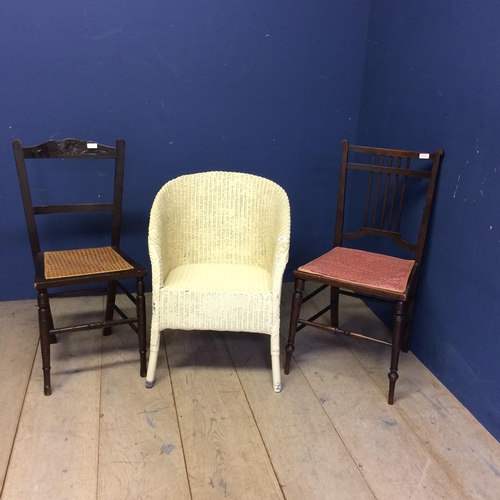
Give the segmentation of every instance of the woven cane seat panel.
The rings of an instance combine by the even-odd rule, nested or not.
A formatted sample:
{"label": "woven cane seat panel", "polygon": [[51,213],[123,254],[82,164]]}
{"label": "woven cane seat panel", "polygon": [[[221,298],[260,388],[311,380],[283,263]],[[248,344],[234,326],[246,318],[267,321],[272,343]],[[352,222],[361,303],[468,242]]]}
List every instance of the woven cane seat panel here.
{"label": "woven cane seat panel", "polygon": [[60,251],[44,252],[45,279],[53,279],[77,276],[83,276],[129,270],[134,268],[128,263],[117,253],[110,246],[104,247]]}
{"label": "woven cane seat panel", "polygon": [[354,284],[373,287],[378,289],[402,293],[406,290],[410,274],[416,261],[402,259],[380,254],[341,247],[335,248],[318,258],[299,268],[299,271],[344,282],[346,286]]}

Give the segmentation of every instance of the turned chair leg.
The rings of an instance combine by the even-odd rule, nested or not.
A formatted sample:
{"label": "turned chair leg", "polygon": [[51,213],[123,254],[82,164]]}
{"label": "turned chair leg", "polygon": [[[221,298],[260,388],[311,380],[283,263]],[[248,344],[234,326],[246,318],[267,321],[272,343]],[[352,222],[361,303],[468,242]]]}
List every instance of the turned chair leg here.
{"label": "turned chair leg", "polygon": [[49,300],[47,290],[39,290],[38,297],[38,306],[39,328],[40,340],[42,359],[42,364],[44,383],[44,393],[47,397],[51,395],[50,364],[50,347],[51,343],[50,326],[52,323],[51,315],[49,305]]}
{"label": "turned chair leg", "polygon": [[395,385],[398,378],[398,369],[399,357],[401,349],[403,331],[405,324],[405,303],[401,301],[398,301],[395,306],[395,311],[393,319],[393,332],[392,343],[391,358],[390,371],[388,375],[389,381],[388,405],[392,405],[394,401]]}
{"label": "turned chair leg", "polygon": [[305,282],[301,279],[295,279],[294,292],[292,299],[292,306],[290,318],[289,336],[286,348],[286,355],[284,373],[289,374],[291,358],[295,348],[294,343],[297,330],[297,326],[303,299],[303,294]]}
{"label": "turned chair leg", "polygon": [[[106,303],[105,318],[104,316],[105,321],[109,321],[113,319],[114,311],[116,296],[116,281],[111,281],[108,283],[108,287]],[[103,336],[109,336],[112,332],[111,327],[103,328]]]}

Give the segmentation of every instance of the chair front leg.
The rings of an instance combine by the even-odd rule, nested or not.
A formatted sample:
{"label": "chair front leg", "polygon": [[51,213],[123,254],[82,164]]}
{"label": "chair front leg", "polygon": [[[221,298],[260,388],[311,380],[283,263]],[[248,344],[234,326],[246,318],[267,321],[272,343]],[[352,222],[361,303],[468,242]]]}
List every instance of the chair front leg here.
{"label": "chair front leg", "polygon": [[280,362],[280,357],[279,353],[277,354],[271,354],[272,369],[273,385],[274,392],[280,393],[282,389],[281,379]]}
{"label": "chair front leg", "polygon": [[286,347],[286,356],[284,373],[289,374],[291,358],[295,348],[294,343],[297,330],[297,325],[300,314],[301,307],[303,299],[303,294],[305,282],[304,280],[298,278],[295,280],[294,293],[292,299],[292,305],[290,319],[289,335]]}
{"label": "chair front leg", "polygon": [[[107,294],[105,316],[105,321],[109,321],[113,319],[114,311],[116,296],[116,281],[110,281],[108,284],[108,289]],[[108,337],[111,333],[111,327],[103,328],[103,335]]]}
{"label": "chair front leg", "polygon": [[151,327],[150,338],[150,342],[149,359],[147,369],[146,384],[145,382],[146,388],[152,388],[154,384],[155,376],[160,344],[160,331],[158,307],[153,297]]}
{"label": "chair front leg", "polygon": [[151,333],[150,346],[149,355],[149,359],[147,367],[146,384],[145,382],[146,388],[152,388],[154,384],[156,367],[159,353],[160,333],[158,330],[153,330],[152,328]]}
{"label": "chair front leg", "polygon": [[51,395],[50,364],[50,349],[51,341],[50,328],[52,321],[47,290],[39,290],[37,299],[38,305],[39,329],[41,351],[42,357],[42,364],[44,383],[44,393],[47,397]]}
{"label": "chair front leg", "polygon": [[392,405],[394,401],[395,385],[398,378],[398,369],[399,357],[401,349],[403,330],[405,323],[405,318],[406,310],[405,303],[399,300],[395,305],[395,311],[393,319],[392,345],[390,371],[388,375],[389,383],[388,405]]}
{"label": "chair front leg", "polygon": [[136,285],[136,300],[138,324],[139,349],[140,357],[140,376],[145,378],[146,374],[146,310],[145,306],[144,283],[143,278],[137,278]]}
{"label": "chair front leg", "polygon": [[272,367],[272,372],[273,386],[274,392],[281,393],[282,386],[281,381],[280,358],[280,327],[279,316],[278,319],[275,323],[272,333],[270,336],[270,348]]}

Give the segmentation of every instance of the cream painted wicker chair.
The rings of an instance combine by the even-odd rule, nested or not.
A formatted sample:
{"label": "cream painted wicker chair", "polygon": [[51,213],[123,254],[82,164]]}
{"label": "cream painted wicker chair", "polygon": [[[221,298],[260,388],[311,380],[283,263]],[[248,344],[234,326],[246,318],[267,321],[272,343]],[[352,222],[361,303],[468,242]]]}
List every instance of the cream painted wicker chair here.
{"label": "cream painted wicker chair", "polygon": [[152,291],[153,305],[150,354],[145,387],[153,387],[161,333],[164,329],[230,331],[268,334],[270,337],[273,383],[275,392],[281,391],[279,331],[280,313],[280,301],[283,272],[288,259],[290,228],[290,211],[288,197],[282,188],[270,180],[249,174],[229,172],[207,172],[178,177],[164,185],[155,198],[151,212],[149,230],[149,250],[152,267]]}

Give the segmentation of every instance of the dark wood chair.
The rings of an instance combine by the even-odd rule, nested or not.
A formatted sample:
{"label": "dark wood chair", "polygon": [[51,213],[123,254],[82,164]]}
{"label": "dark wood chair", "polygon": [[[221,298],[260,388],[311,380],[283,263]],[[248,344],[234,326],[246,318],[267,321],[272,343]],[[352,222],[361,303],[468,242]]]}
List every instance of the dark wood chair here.
{"label": "dark wood chair", "polygon": [[[75,332],[104,328],[104,335],[109,335],[113,326],[129,324],[139,336],[140,376],[146,377],[146,335],[144,285],[143,279],[147,274],[147,270],[119,250],[121,224],[125,142],[121,139],[117,140],[115,148],[97,143],[68,139],[60,141],[49,141],[32,147],[23,147],[20,140],[15,139],[13,146],[35,270],[34,286],[38,293],[39,330],[43,365],[45,395],[51,395],[50,368],[50,345],[56,342],[56,334]],[[55,163],[47,159],[58,159],[57,165],[66,171],[81,164],[78,160],[109,160],[98,162],[102,169],[108,168],[110,176],[114,175],[114,186],[109,202],[64,204],[33,204],[34,187],[29,185],[26,163],[30,166],[30,176],[48,178],[50,168]],[[42,251],[35,216],[58,214],[73,214],[90,212],[110,212],[111,237],[110,246],[49,251]],[[60,328],[55,328],[49,301],[50,297],[88,294],[107,293],[106,307],[103,321]],[[129,317],[114,303],[118,286],[134,304],[137,316]],[[128,279],[136,279],[136,294],[135,298],[120,281]],[[106,283],[105,287],[91,288],[97,283]],[[113,320],[114,312],[121,318]],[[49,294],[48,289],[60,289]],[[31,161],[42,159],[46,162]],[[79,169],[73,168],[72,174]]]}
{"label": "dark wood chair", "polygon": [[[342,156],[333,249],[294,271],[295,283],[292,305],[288,343],[286,347],[285,375],[289,373],[296,332],[309,325],[331,332],[391,345],[388,404],[393,404],[400,351],[407,352],[409,348],[411,324],[419,276],[442,150],[426,153],[349,145],[345,139],[342,143]],[[394,309],[391,341],[386,341],[364,334],[340,328],[338,311],[339,293],[392,305]],[[328,287],[330,291],[329,305],[308,319],[300,319],[301,305]],[[305,281],[321,283],[314,291],[304,296]],[[330,310],[330,325],[315,321]],[[366,192],[366,203],[361,199]]]}

